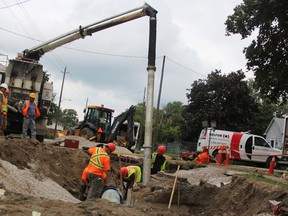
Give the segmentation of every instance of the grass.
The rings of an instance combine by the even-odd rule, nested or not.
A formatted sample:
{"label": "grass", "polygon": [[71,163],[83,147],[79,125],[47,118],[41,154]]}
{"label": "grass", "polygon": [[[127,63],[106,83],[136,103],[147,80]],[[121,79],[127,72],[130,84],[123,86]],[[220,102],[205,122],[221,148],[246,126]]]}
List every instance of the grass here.
{"label": "grass", "polygon": [[[287,190],[288,188],[288,181],[287,183],[279,181],[272,179],[267,176],[262,172],[257,172],[259,171],[255,172],[249,172],[245,174],[238,174],[257,181],[266,183],[267,184],[275,186],[276,185],[282,188]],[[276,176],[278,175],[276,173],[275,178],[281,178],[282,176],[280,175]]]}

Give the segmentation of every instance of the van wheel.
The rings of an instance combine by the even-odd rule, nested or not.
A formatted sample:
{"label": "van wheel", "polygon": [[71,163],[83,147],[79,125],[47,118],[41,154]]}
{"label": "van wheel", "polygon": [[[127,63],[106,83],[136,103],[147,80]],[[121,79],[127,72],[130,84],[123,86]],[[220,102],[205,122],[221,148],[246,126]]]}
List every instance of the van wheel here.
{"label": "van wheel", "polygon": [[[266,160],[265,166],[266,168],[270,168],[270,164],[272,160],[273,157],[269,156],[271,157],[267,157],[269,158]],[[275,157],[275,162],[274,169],[278,168],[278,159],[279,158]]]}

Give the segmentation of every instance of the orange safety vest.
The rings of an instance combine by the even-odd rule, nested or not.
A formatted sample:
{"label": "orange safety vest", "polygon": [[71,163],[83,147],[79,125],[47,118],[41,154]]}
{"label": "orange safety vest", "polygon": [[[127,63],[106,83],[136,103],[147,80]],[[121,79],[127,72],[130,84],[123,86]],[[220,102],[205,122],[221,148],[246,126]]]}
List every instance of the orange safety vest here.
{"label": "orange safety vest", "polygon": [[3,98],[2,107],[1,106],[2,109],[1,110],[3,115],[7,115],[8,109],[8,100],[2,91],[0,91],[1,95],[2,93]]}
{"label": "orange safety vest", "polygon": [[199,164],[205,163],[209,163],[210,161],[210,157],[208,153],[209,152],[204,152],[200,153],[194,161]]}
{"label": "orange safety vest", "polygon": [[[30,106],[30,101],[26,101],[25,104],[26,102],[26,106],[22,109],[22,113],[24,117],[27,117],[28,113],[28,110]],[[37,118],[41,115],[40,112],[39,108],[38,107],[34,101],[34,104],[36,108],[35,113],[35,117]]]}
{"label": "orange safety vest", "polygon": [[110,170],[110,158],[109,156],[103,148],[99,147],[93,147],[88,149],[88,153],[93,156],[91,156],[89,163],[87,167],[88,169],[87,168],[88,173],[90,173],[95,174],[101,176],[104,180],[106,177],[106,173],[104,172]]}

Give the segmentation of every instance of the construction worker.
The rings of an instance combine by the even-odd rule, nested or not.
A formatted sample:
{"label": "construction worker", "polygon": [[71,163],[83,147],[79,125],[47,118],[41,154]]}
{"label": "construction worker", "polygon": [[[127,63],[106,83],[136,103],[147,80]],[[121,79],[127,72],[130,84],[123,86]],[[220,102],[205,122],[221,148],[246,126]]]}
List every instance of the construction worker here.
{"label": "construction worker", "polygon": [[88,172],[88,167],[89,166],[85,167],[82,173],[81,180],[82,178],[82,183],[79,194],[78,199],[82,201],[84,201],[86,199],[85,194],[87,188],[89,188]]}
{"label": "construction worker", "polygon": [[210,157],[208,151],[209,150],[205,147],[204,146],[202,151],[194,160],[195,163],[200,164],[210,163]]}
{"label": "construction worker", "polygon": [[116,148],[115,144],[111,142],[112,143],[109,143],[103,147],[97,147],[97,146],[90,148],[86,151],[91,157],[89,163],[87,167],[88,176],[88,180],[90,185],[88,192],[87,199],[98,198],[100,198],[101,191],[103,187],[107,185],[107,176],[106,172],[110,170],[110,159],[109,154],[111,154]]}
{"label": "construction worker", "polygon": [[22,133],[25,138],[26,138],[28,129],[30,129],[31,137],[31,139],[36,139],[36,130],[35,119],[39,117],[41,115],[40,112],[40,111],[36,103],[35,102],[36,97],[35,93],[30,93],[29,96],[29,101],[25,101],[22,106],[22,114],[24,118],[23,119],[23,129]]}
{"label": "construction worker", "polygon": [[[138,166],[134,166],[130,165],[132,166],[123,167],[120,169],[120,173],[122,177],[123,183],[123,187],[125,191],[124,192],[124,200],[126,200],[127,199],[128,189],[133,189],[137,184],[138,183],[142,181],[142,172],[140,167]],[[126,186],[125,184],[126,182]]]}
{"label": "construction worker", "polygon": [[0,86],[0,136],[4,136],[4,132],[6,128],[7,120],[8,105],[8,101],[5,94],[5,91],[8,90],[8,85],[6,83],[2,83]]}
{"label": "construction worker", "polygon": [[166,162],[166,158],[165,158],[164,154],[166,151],[166,147],[163,145],[162,145],[157,148],[157,154],[156,152],[152,153],[151,164],[151,174],[155,174],[160,171],[164,171],[165,169]]}

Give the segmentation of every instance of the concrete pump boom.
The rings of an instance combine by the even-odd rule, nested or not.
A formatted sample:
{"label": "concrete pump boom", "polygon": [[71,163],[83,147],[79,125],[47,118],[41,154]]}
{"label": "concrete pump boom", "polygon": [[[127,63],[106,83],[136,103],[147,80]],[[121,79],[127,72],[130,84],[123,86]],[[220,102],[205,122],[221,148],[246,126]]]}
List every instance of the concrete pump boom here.
{"label": "concrete pump boom", "polygon": [[83,27],[81,26],[77,29],[57,37],[37,46],[30,49],[23,50],[23,57],[38,61],[39,61],[40,57],[46,53],[56,48],[81,38],[85,38],[86,36],[90,36],[94,33],[114,26],[145,16],[151,16],[155,17],[158,12],[149,5],[146,2],[143,6],[120,14]]}

